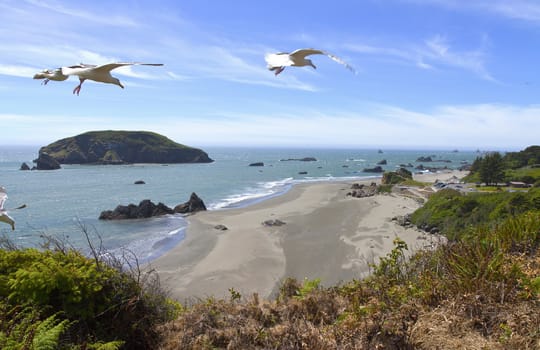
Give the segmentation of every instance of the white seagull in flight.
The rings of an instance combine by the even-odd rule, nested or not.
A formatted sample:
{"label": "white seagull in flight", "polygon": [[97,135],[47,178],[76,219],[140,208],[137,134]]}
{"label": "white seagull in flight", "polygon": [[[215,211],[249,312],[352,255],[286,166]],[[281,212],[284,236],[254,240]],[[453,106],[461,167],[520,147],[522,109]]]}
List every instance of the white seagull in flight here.
{"label": "white seagull in flight", "polygon": [[[0,186],[0,222],[3,222],[8,224],[11,226],[12,230],[15,230],[15,222],[12,217],[9,216],[6,209],[4,209],[4,204],[8,197],[5,188]],[[26,205],[22,205],[22,206],[14,209],[21,209],[26,207]]]}
{"label": "white seagull in flight", "polygon": [[[57,68],[53,70],[47,69],[43,70],[33,76],[33,79],[44,79],[44,80],[41,85],[47,85],[47,84],[50,80],[57,81],[62,81],[66,80],[70,76],[62,74],[62,68]],[[81,64],[68,67],[70,68],[76,68],[95,67],[95,65],[91,65],[81,63]]]}
{"label": "white seagull in flight", "polygon": [[339,58],[325,51],[309,48],[305,49],[299,49],[289,53],[281,53],[267,54],[265,57],[269,70],[274,71],[276,76],[282,72],[287,66],[294,66],[299,67],[306,66],[310,66],[316,69],[316,67],[309,58],[308,60],[305,56],[317,54],[325,55],[337,62],[343,65],[348,69],[355,73],[354,68]]}
{"label": "white seagull in flight", "polygon": [[110,73],[113,69],[124,66],[136,65],[155,66],[163,66],[163,64],[132,62],[134,63],[111,63],[100,65],[81,64],[72,66],[58,68],[53,71],[49,70],[45,70],[34,75],[34,79],[46,79],[43,83],[45,86],[49,80],[61,81],[65,80],[70,76],[78,76],[80,81],[79,85],[74,88],[73,93],[79,95],[83,82],[88,79],[98,82],[114,84],[124,88],[124,87],[117,78],[113,77]]}

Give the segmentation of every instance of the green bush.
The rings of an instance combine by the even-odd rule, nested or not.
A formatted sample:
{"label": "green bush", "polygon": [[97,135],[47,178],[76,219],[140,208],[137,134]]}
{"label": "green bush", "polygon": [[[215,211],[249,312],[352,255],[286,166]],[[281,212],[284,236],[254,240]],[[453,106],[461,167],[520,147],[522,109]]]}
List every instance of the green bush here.
{"label": "green bush", "polygon": [[51,322],[58,320],[57,325],[71,325],[67,342],[75,344],[89,343],[116,344],[111,342],[125,342],[125,348],[153,348],[157,342],[159,337],[156,326],[177,316],[178,304],[171,302],[159,288],[156,280],[152,280],[148,277],[134,276],[102,261],[87,258],[76,250],[59,250],[15,249],[13,250],[0,250],[0,300],[12,307],[27,306],[38,309],[41,322],[52,316]]}
{"label": "green bush", "polygon": [[409,180],[409,181],[413,179],[412,174],[411,172],[404,168],[401,168],[396,171],[392,172],[384,172],[382,178],[381,183],[385,185],[389,185],[398,184],[403,182]]}
{"label": "green bush", "polygon": [[425,205],[414,212],[411,216],[411,222],[420,227],[436,227],[451,239],[455,239],[469,228],[489,222],[494,225],[508,217],[517,215],[532,210],[540,210],[540,190],[535,188],[525,192],[470,193],[465,195],[456,190],[445,189],[433,194]]}

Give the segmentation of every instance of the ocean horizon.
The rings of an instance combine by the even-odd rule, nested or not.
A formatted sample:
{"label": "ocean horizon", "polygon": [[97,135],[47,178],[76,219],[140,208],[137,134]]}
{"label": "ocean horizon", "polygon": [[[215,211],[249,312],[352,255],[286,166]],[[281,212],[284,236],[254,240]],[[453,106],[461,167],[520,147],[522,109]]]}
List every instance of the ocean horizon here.
{"label": "ocean horizon", "polygon": [[[380,173],[364,172],[365,168],[372,168],[385,159],[387,164],[380,166],[386,171],[394,170],[403,165],[413,165],[408,170],[417,173],[416,167],[421,164],[427,167],[457,169],[466,164],[472,163],[479,155],[477,151],[444,150],[328,149],[208,147],[204,149],[215,162],[202,164],[141,164],[119,165],[62,165],[62,169],[50,171],[20,171],[23,161],[32,167],[32,160],[37,158],[39,148],[28,146],[0,146],[0,185],[6,188],[9,198],[5,205],[7,209],[26,204],[27,208],[12,211],[10,215],[16,220],[16,230],[12,231],[8,225],[0,225],[0,234],[8,237],[17,245],[23,247],[38,247],[43,241],[42,235],[51,236],[63,240],[84,252],[89,248],[82,229],[89,231],[94,243],[113,253],[128,248],[142,262],[149,261],[161,255],[183,240],[187,223],[184,216],[177,214],[147,219],[108,221],[98,220],[101,211],[114,209],[118,205],[137,204],[146,198],[156,203],[161,202],[170,207],[186,202],[194,191],[210,210],[247,206],[283,193],[296,184],[308,182],[329,181],[350,181],[381,177]],[[433,162],[417,162],[418,157],[432,157]],[[299,161],[307,157],[314,157],[316,161]],[[249,166],[257,162],[262,162],[265,166]],[[139,180],[145,181],[143,185],[133,184]]]}

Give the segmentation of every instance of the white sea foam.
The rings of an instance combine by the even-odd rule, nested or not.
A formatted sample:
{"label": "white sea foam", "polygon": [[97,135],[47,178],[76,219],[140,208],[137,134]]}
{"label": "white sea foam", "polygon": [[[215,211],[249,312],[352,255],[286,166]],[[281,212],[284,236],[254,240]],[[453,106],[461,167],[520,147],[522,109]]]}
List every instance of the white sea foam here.
{"label": "white sea foam", "polygon": [[275,181],[260,182],[254,187],[250,187],[239,193],[230,195],[221,200],[216,203],[210,204],[208,209],[213,210],[225,208],[240,207],[246,206],[274,196],[288,190],[292,184],[294,180],[291,176],[287,178]]}
{"label": "white sea foam", "polygon": [[[184,239],[186,226],[185,221],[182,226],[168,231],[161,231],[147,232],[147,237],[129,242],[126,246],[121,247],[110,250],[110,253],[115,256],[126,256],[125,251],[130,252],[133,256],[137,258],[140,263],[148,262],[158,257]],[[130,254],[126,255],[128,259]]]}

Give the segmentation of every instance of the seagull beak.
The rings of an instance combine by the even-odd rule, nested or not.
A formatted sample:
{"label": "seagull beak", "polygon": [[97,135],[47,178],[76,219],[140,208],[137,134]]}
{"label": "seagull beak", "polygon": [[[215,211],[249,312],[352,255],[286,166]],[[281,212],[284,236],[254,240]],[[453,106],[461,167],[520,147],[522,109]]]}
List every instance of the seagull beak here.
{"label": "seagull beak", "polygon": [[311,65],[314,69],[318,69],[317,68],[312,62]]}

